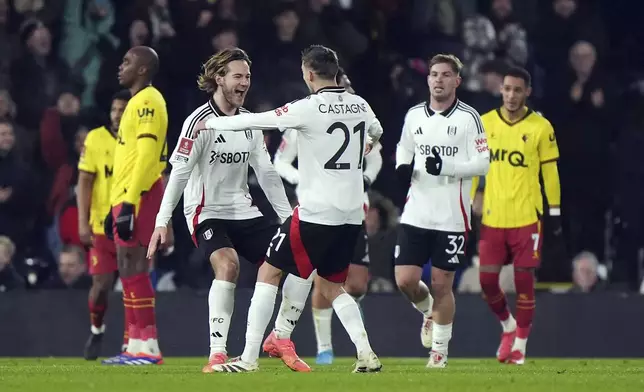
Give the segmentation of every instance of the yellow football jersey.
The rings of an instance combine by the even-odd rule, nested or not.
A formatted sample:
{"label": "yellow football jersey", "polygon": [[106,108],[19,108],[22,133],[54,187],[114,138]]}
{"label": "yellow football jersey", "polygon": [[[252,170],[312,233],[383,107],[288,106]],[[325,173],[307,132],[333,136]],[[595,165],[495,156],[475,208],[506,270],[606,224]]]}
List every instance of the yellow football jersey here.
{"label": "yellow football jersey", "polygon": [[[490,156],[490,167],[485,179],[485,186],[483,200],[482,223],[487,226],[499,228],[512,228],[526,226],[537,222],[543,211],[543,200],[539,178],[541,165],[558,160],[559,153],[553,128],[549,121],[528,107],[525,116],[515,123],[508,122],[502,115],[501,109],[496,109],[481,116],[486,131]],[[549,200],[550,207],[559,206],[560,200]]]}
{"label": "yellow football jersey", "polygon": [[116,138],[105,126],[91,130],[85,140],[83,149],[78,164],[78,169],[95,175],[92,189],[90,207],[90,225],[94,234],[104,234],[103,222],[110,209],[110,199],[111,181],[113,174],[114,151],[116,144]]}
{"label": "yellow football jersey", "polygon": [[154,86],[148,86],[137,93],[130,99],[126,107],[120,124],[115,152],[114,175],[111,194],[111,205],[115,206],[123,202],[129,203],[137,206],[142,193],[150,189],[155,182],[160,179],[161,175],[167,164],[167,146],[166,141],[168,122],[166,103],[161,93]]}

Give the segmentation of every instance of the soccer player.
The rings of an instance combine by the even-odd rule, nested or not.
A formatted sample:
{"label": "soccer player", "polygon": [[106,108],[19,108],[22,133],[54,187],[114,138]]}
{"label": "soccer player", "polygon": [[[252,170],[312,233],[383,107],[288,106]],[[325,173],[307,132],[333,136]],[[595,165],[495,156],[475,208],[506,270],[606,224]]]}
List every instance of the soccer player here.
{"label": "soccer player", "polygon": [[[92,130],[85,140],[78,166],[79,171],[77,189],[79,236],[84,245],[91,246],[89,272],[92,277],[92,286],[89,293],[89,304],[91,327],[91,334],[85,346],[84,357],[88,360],[96,360],[100,354],[102,340],[105,329],[104,318],[108,303],[108,295],[114,283],[115,274],[117,268],[115,243],[104,234],[104,220],[110,209],[110,190],[113,171],[113,158],[120,121],[130,96],[129,90],[123,90],[112,98],[109,127],[103,126]],[[125,328],[122,352],[127,347],[128,339],[127,327]],[[126,326],[130,322],[126,319]]]}
{"label": "soccer player", "polygon": [[[482,119],[488,134],[491,157],[491,166],[486,178],[483,197],[482,222],[479,244],[480,268],[480,282],[484,297],[490,308],[500,321],[503,331],[496,358],[501,362],[521,365],[525,362],[526,347],[535,308],[535,269],[539,266],[542,235],[540,218],[543,212],[543,202],[539,177],[541,172],[551,216],[555,217],[555,227],[560,215],[560,188],[557,164],[559,154],[553,128],[549,121],[526,105],[526,98],[531,94],[531,78],[528,72],[520,68],[513,68],[505,73],[501,89],[503,106],[485,114]],[[499,274],[502,266],[513,262],[516,293],[516,320],[509,311],[505,296],[499,285]],[[476,181],[473,190],[478,186]]]}
{"label": "soccer player", "polygon": [[285,193],[282,181],[272,165],[265,145],[262,130],[248,130],[244,132],[205,132],[196,137],[195,126],[199,120],[248,113],[242,106],[250,85],[250,59],[243,50],[235,48],[223,50],[213,56],[205,63],[203,72],[199,79],[199,88],[213,97],[193,112],[184,122],[181,137],[170,159],[172,169],[160,209],[156,219],[156,228],[149,245],[148,257],[153,255],[159,242],[165,243],[166,227],[183,191],[185,217],[194,242],[211,264],[215,275],[208,297],[210,336],[210,353],[208,363],[202,370],[211,374],[213,365],[224,364],[228,360],[226,345],[234,304],[234,293],[239,272],[239,254],[254,264],[262,262],[269,244],[279,225],[263,215],[253,203],[247,183],[249,165],[254,169],[259,183],[282,222],[291,215],[292,210]]}
{"label": "soccer player", "polygon": [[258,278],[248,315],[245,350],[239,359],[226,364],[213,366],[214,371],[238,373],[258,370],[258,357],[263,336],[272,315],[280,279],[284,271],[289,274],[282,289],[283,298],[274,329],[263,343],[263,350],[273,356],[281,357],[287,366],[296,371],[310,371],[309,367],[296,357],[290,335],[300,316],[311,287],[310,279],[315,269],[320,279],[318,283],[323,296],[331,303],[357,350],[357,361],[354,372],[379,372],[382,365],[371,348],[357,302],[342,288],[361,228],[363,217],[363,159],[367,143],[377,143],[383,129],[373,126],[376,117],[365,100],[336,85],[335,78],[339,67],[336,52],[318,45],[305,49],[302,55],[302,77],[312,94],[305,98],[264,113],[212,118],[197,125],[197,129],[206,129],[240,131],[251,128],[268,129],[295,129],[299,134],[297,139],[300,177],[299,190],[299,205],[274,236],[267,253],[267,260],[259,269]]}
{"label": "soccer player", "polygon": [[159,209],[163,195],[163,184],[162,173],[167,163],[167,148],[166,139],[168,120],[166,104],[162,95],[151,83],[159,68],[159,57],[151,47],[137,46],[127,52],[119,69],[118,78],[121,85],[130,90],[132,97],[125,108],[117,137],[117,145],[114,152],[114,171],[110,196],[111,212],[108,216],[106,226],[112,227],[117,254],[117,260],[125,299],[125,310],[131,323],[128,327],[129,340],[127,349],[124,354],[103,361],[104,364],[146,365],[163,364],[163,358],[158,344],[155,311],[155,294],[148,274],[149,263],[146,257],[147,247],[154,229],[155,217]]}
{"label": "soccer player", "polygon": [[[466,237],[470,227],[470,191],[473,177],[486,174],[489,166],[489,154],[484,130],[478,113],[456,97],[456,90],[461,82],[460,73],[462,65],[459,59],[452,55],[439,54],[433,57],[429,64],[428,84],[430,100],[412,107],[406,114],[401,137],[396,150],[396,171],[404,187],[410,187],[400,222],[397,243],[395,250],[395,274],[397,285],[402,292],[423,315],[421,338],[423,345],[432,347],[427,367],[442,368],[447,365],[448,345],[452,335],[452,325],[455,312],[455,302],[452,289],[455,270],[464,263]],[[427,286],[421,279],[424,264],[430,259],[432,263],[431,280],[431,295]]]}
{"label": "soccer player", "polygon": [[[332,330],[331,329],[333,310],[331,303],[326,300],[319,289],[319,285],[314,283],[311,303],[317,344],[317,352],[316,363],[320,365],[331,364],[333,360]],[[359,303],[366,293],[368,288],[369,272],[368,238],[363,224],[362,232],[358,239],[347,277],[344,286],[345,291],[349,294]],[[299,184],[299,172],[292,164],[297,156],[297,130],[286,130],[279,148],[275,155],[274,164],[277,171],[284,179],[295,185]],[[365,187],[365,208],[368,208],[369,199],[366,191],[368,187],[376,178],[382,166],[381,145],[377,142],[369,154],[365,156],[365,161],[363,167],[363,180]],[[336,83],[344,88],[350,93],[355,93],[350,80],[342,68],[340,67],[336,76]]]}

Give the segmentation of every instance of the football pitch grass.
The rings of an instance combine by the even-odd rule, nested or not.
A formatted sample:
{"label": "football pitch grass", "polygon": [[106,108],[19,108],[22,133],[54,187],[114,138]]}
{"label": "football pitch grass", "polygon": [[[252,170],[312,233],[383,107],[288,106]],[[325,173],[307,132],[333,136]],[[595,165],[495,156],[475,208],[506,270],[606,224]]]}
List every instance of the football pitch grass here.
{"label": "football pitch grass", "polygon": [[[96,391],[123,392],[154,391],[185,392],[209,391],[254,392],[276,391],[291,392],[335,392],[364,391],[368,392],[427,391],[445,392],[452,391],[490,391],[494,392],[553,391],[585,392],[590,391],[644,391],[644,359],[530,359],[521,367],[500,364],[492,359],[451,359],[447,369],[425,369],[426,359],[382,358],[383,372],[376,374],[351,374],[353,358],[337,358],[332,366],[313,366],[313,372],[306,374],[290,372],[278,359],[261,358],[259,372],[244,374],[201,374],[205,358],[167,358],[165,365],[138,367],[109,367],[80,359],[60,358],[0,358],[0,391],[39,391],[83,392]],[[314,364],[314,360],[307,358],[309,364]]]}

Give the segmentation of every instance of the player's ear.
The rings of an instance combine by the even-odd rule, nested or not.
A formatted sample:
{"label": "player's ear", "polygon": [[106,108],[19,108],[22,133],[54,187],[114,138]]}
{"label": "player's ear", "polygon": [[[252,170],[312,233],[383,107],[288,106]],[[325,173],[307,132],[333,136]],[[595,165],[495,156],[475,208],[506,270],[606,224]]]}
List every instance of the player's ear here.
{"label": "player's ear", "polygon": [[456,87],[457,89],[460,85],[462,81],[462,78],[459,76],[457,76],[456,79]]}
{"label": "player's ear", "polygon": [[428,73],[427,78],[427,86],[430,87],[430,77]]}
{"label": "player's ear", "polygon": [[224,77],[220,75],[217,74],[215,77],[215,81],[218,87],[219,86],[223,86],[224,82]]}
{"label": "player's ear", "polygon": [[532,89],[531,87],[527,87],[526,92],[526,97],[529,97],[531,95]]}

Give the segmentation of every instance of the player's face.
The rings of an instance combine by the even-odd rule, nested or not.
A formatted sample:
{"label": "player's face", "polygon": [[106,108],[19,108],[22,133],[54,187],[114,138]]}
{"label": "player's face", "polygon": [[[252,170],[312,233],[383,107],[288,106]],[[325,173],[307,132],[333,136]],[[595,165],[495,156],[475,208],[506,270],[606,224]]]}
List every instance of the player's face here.
{"label": "player's face", "polygon": [[251,77],[250,68],[247,62],[242,60],[231,61],[227,66],[228,70],[225,76],[218,79],[219,86],[222,90],[224,97],[232,106],[237,108],[243,105],[246,96],[251,84]]}
{"label": "player's face", "polygon": [[456,88],[460,85],[461,79],[449,63],[440,63],[432,66],[428,76],[428,85],[430,90],[430,94],[432,98],[439,102],[445,101],[452,98],[455,94]]}
{"label": "player's face", "polygon": [[126,101],[118,99],[112,100],[112,103],[110,112],[111,130],[115,132],[118,131],[119,125],[127,103]]}
{"label": "player's face", "polygon": [[501,88],[501,92],[503,97],[503,105],[508,112],[515,112],[523,108],[526,102],[526,98],[530,95],[531,89],[526,85],[525,81],[521,78],[510,76],[506,76],[503,80],[503,84]]}
{"label": "player's face", "polygon": [[0,152],[5,152],[9,151],[13,148],[15,141],[15,137],[14,132],[10,124],[2,123],[4,124],[0,124]]}
{"label": "player's face", "polygon": [[119,67],[118,78],[120,85],[126,88],[131,88],[136,81],[138,77],[141,68],[138,63],[138,58],[135,54],[130,51],[128,51],[124,57],[122,63]]}

